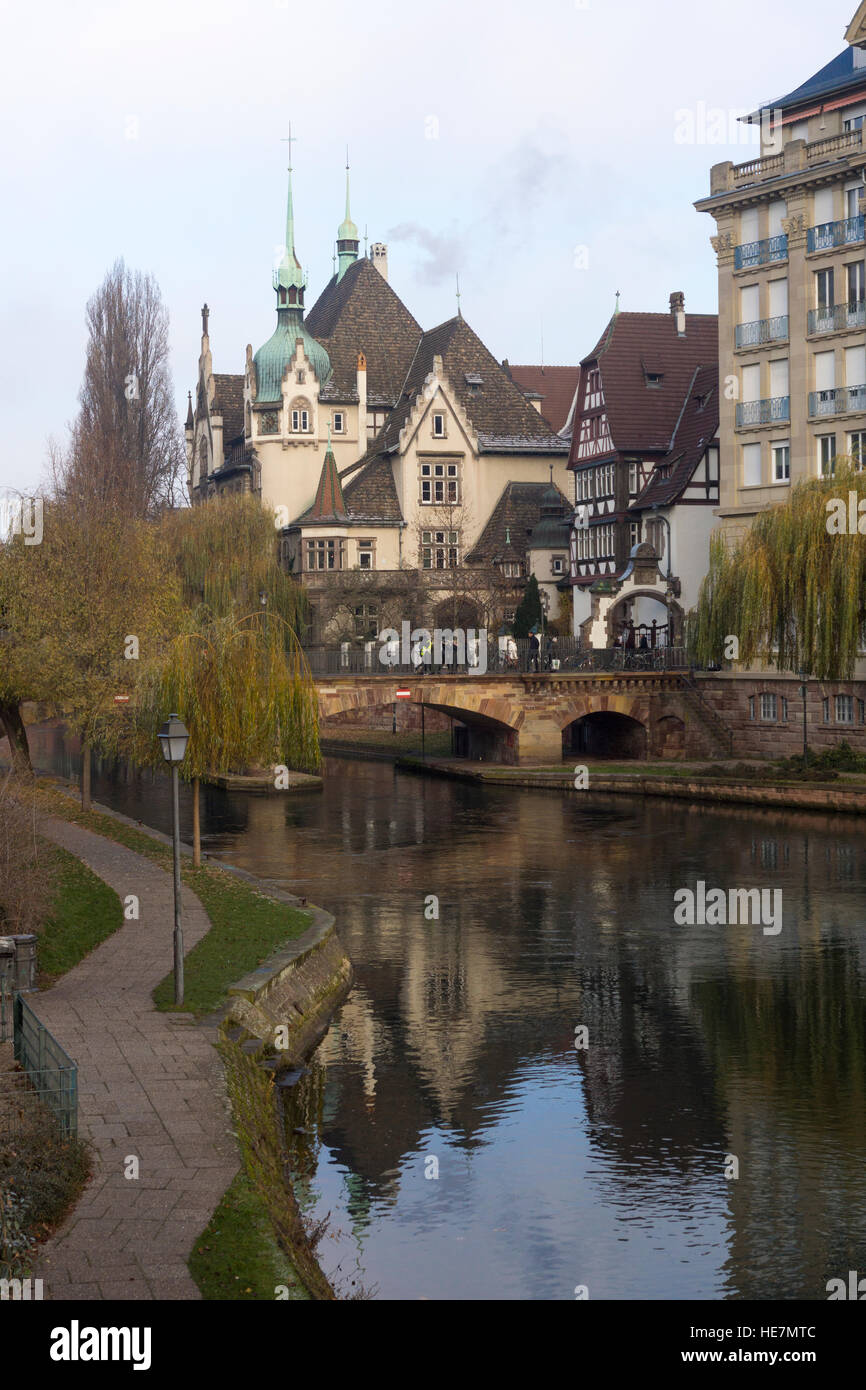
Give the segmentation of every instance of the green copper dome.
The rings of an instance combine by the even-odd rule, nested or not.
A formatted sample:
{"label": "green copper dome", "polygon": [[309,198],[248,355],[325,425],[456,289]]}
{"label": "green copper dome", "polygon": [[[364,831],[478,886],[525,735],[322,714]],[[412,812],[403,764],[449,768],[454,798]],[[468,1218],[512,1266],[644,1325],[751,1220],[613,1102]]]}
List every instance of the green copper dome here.
{"label": "green copper dome", "polygon": [[277,328],[269,340],[255,353],[254,360],[256,371],[257,403],[279,402],[281,398],[281,385],[286,368],[295,356],[297,338],[302,340],[305,354],[312,366],[321,387],[332,373],[330,359],[325,348],[312,337],[304,324],[301,311],[296,309],[279,309]]}

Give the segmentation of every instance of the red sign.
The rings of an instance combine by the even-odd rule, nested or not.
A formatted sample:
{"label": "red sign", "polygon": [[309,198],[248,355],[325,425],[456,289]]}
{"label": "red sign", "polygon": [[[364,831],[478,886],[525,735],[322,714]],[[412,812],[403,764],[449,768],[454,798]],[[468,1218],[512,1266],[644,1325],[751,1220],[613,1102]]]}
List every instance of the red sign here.
{"label": "red sign", "polygon": [[396,698],[401,699],[407,699],[411,698],[411,690],[402,688],[396,690]]}
{"label": "red sign", "polygon": [[123,694],[119,695],[114,695],[114,703],[119,705],[128,703],[130,698],[129,695]]}

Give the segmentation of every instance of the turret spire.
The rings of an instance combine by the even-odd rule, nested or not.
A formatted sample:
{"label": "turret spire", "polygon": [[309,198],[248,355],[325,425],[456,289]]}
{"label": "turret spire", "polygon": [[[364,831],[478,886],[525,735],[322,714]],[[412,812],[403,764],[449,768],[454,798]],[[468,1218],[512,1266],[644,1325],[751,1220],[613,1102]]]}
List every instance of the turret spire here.
{"label": "turret spire", "polygon": [[295,250],[295,240],[292,183],[292,158],[291,147],[296,138],[291,135],[291,123],[286,141],[289,147],[288,180],[286,225],[286,236],[284,254],[274,278],[274,284],[278,297],[278,309],[286,307],[303,307],[303,293],[305,286],[305,278]]}
{"label": "turret spire", "polygon": [[341,280],[347,269],[358,259],[359,247],[359,237],[358,228],[351,219],[350,204],[350,173],[348,145],[346,155],[346,184],[345,217],[338,230],[337,239],[337,250],[339,266],[337,280]]}

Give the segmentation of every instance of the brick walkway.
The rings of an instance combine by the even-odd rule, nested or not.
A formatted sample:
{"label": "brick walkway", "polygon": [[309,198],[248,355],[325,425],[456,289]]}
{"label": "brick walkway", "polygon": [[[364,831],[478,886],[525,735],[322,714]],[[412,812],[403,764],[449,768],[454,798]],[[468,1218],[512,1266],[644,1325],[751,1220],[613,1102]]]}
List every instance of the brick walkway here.
{"label": "brick walkway", "polygon": [[[140,920],[127,922],[48,991],[28,997],[29,1004],[79,1066],[79,1133],[95,1145],[94,1177],[62,1229],[42,1249],[35,1274],[45,1280],[45,1295],[53,1299],[199,1299],[185,1260],[239,1166],[220,1061],[212,1043],[216,1034],[184,1016],[156,1012],[150,992],[172,967],[173,886],[170,874],[123,846],[51,816],[41,818],[40,832],[83,861],[122,898],[135,893],[140,903]],[[183,887],[184,946],[187,951],[209,930],[210,922],[194,893]],[[130,1154],[140,1159],[138,1180],[124,1177],[124,1161]]]}

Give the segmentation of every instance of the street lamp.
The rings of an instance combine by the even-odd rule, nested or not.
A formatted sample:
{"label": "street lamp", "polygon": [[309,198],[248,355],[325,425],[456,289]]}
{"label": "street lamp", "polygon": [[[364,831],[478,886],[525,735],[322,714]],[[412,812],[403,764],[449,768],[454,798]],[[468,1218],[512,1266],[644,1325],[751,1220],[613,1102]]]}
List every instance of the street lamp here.
{"label": "street lamp", "polygon": [[188,731],[176,713],[172,713],[160,729],[159,738],[164,758],[171,765],[173,818],[174,915],[174,963],[175,1005],[183,1005],[184,995],[183,938],[181,916],[181,896],[178,767],[185,755],[189,737]]}

